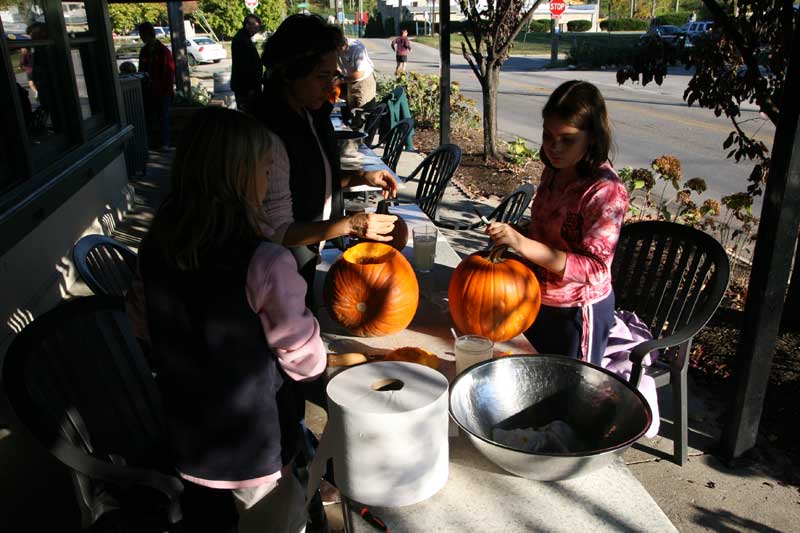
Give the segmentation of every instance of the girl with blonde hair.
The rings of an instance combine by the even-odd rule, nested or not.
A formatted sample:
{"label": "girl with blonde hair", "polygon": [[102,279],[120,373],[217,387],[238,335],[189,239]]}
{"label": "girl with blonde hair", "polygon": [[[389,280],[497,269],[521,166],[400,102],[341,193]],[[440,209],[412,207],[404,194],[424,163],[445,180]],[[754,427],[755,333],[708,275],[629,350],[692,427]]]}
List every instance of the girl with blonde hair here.
{"label": "girl with blonde hair", "polygon": [[243,114],[221,108],[205,108],[196,114],[177,148],[171,176],[171,190],[157,214],[140,250],[139,267],[143,282],[150,342],[154,359],[159,360],[158,383],[162,394],[175,465],[186,486],[183,501],[186,530],[224,531],[238,526],[239,531],[261,530],[294,532],[303,530],[306,523],[303,492],[291,470],[300,442],[301,399],[296,389],[297,382],[314,379],[325,369],[325,355],[317,321],[304,305],[306,285],[298,274],[293,256],[282,247],[264,240],[272,233],[264,220],[262,203],[266,194],[270,164],[270,134],[258,121]]}

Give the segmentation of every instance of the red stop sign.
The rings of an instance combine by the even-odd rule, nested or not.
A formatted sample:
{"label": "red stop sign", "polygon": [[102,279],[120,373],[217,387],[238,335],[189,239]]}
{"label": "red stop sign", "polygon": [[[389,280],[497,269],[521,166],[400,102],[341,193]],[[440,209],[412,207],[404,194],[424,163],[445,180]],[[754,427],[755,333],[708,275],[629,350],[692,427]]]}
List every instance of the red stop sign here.
{"label": "red stop sign", "polygon": [[549,4],[550,11],[552,15],[556,16],[560,16],[565,11],[566,7],[566,3],[559,1],[551,1]]}

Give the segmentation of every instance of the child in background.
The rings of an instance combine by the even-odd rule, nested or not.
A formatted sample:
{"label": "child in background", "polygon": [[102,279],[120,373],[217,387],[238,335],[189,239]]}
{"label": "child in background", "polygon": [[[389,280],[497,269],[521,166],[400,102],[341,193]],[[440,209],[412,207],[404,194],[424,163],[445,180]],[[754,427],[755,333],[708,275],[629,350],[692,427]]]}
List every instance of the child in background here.
{"label": "child in background", "polygon": [[267,190],[268,170],[271,166],[270,133],[256,120],[236,111],[208,107],[196,113],[177,150],[172,169],[170,193],[162,204],[140,249],[139,266],[144,288],[149,336],[154,358],[160,362],[158,377],[176,467],[186,486],[182,501],[186,531],[233,531],[255,531],[296,532],[305,529],[304,493],[291,468],[299,446],[303,402],[296,390],[296,382],[314,379],[325,369],[326,357],[317,322],[305,306],[306,285],[291,254],[282,247],[264,240],[272,231],[264,224],[262,204]]}
{"label": "child in background", "polygon": [[596,87],[587,82],[573,80],[563,83],[551,95],[542,112],[544,121],[541,157],[546,167],[531,208],[531,224],[527,238],[505,223],[491,223],[485,232],[498,244],[507,244],[535,265],[542,292],[542,306],[536,321],[525,334],[538,352],[563,355],[584,360],[600,366],[614,319],[615,304],[610,269],[628,203],[627,191],[609,162],[611,138],[604,99]]}

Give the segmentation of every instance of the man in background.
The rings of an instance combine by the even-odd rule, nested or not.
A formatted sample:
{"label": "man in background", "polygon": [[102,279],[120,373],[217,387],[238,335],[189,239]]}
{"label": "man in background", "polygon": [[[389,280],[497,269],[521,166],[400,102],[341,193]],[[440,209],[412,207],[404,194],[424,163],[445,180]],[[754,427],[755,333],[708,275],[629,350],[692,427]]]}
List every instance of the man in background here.
{"label": "man in background", "polygon": [[[148,77],[144,84],[143,97],[148,126],[148,135],[151,139],[150,144],[160,146],[162,150],[172,150],[170,131],[169,111],[174,94],[175,65],[171,51],[156,38],[153,25],[147,21],[139,25],[139,34],[141,39],[145,44],[139,55],[139,72],[146,73]],[[158,143],[152,142],[157,132],[159,138]]]}
{"label": "man in background", "polygon": [[391,44],[392,49],[396,52],[396,64],[395,75],[396,77],[407,74],[407,67],[408,55],[411,50],[411,44],[408,38],[408,30],[403,29],[400,36],[394,39]]}
{"label": "man in background", "polygon": [[374,73],[374,66],[368,55],[364,44],[356,40],[349,41],[345,38],[339,50],[339,67],[342,72],[344,82],[347,86],[347,95],[346,99],[349,110],[355,115],[350,125],[355,128],[359,128],[362,122],[360,117],[361,113],[355,110],[366,110],[374,106],[377,88]]}
{"label": "man in background", "polygon": [[235,94],[237,108],[241,111],[249,113],[252,111],[252,106],[261,86],[263,69],[261,60],[256,47],[252,39],[255,34],[260,30],[261,22],[260,18],[253,14],[245,16],[242,28],[237,32],[232,41],[232,69],[230,85]]}

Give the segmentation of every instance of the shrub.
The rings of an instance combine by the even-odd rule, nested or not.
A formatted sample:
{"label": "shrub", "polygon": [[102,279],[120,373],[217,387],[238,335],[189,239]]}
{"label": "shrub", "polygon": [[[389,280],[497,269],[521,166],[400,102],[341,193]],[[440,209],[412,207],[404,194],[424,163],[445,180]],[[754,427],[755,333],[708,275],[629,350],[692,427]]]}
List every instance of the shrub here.
{"label": "shrub", "polygon": [[570,64],[581,66],[598,67],[612,65],[621,65],[628,64],[634,52],[633,48],[629,46],[611,46],[596,42],[592,43],[584,39],[578,38],[575,43],[568,52],[567,59]]}
{"label": "shrub", "polygon": [[551,25],[549,20],[534,20],[530,25],[530,31],[536,33],[548,33],[551,29]]}
{"label": "shrub", "polygon": [[657,25],[672,25],[680,27],[687,23],[691,16],[691,13],[686,11],[681,11],[677,12],[671,13],[666,13],[655,18],[655,20]]}
{"label": "shrub", "polygon": [[600,27],[602,30],[615,31],[644,31],[648,29],[649,25],[648,21],[626,18],[617,19],[605,20],[600,23]]}
{"label": "shrub", "polygon": [[427,23],[415,21],[408,20],[402,21],[399,25],[400,31],[404,30],[408,31],[408,35],[411,36],[417,35],[417,28],[419,27],[420,32],[422,32],[426,26]]}
{"label": "shrub", "polygon": [[387,17],[384,22],[384,36],[391,36],[395,34],[394,25],[394,17]]}
{"label": "shrub", "polygon": [[567,23],[567,27],[568,31],[573,32],[585,32],[590,30],[592,26],[591,21],[587,20],[574,20]]}
{"label": "shrub", "polygon": [[[394,78],[378,77],[377,82],[377,100],[381,100],[395,88],[402,85],[405,89],[410,111],[414,118],[415,126],[426,128],[437,128],[439,123],[439,89],[440,77],[436,75],[423,75],[412,71],[408,77]],[[476,128],[480,126],[480,119],[477,111],[476,102],[461,94],[459,83],[452,83],[451,88],[450,110],[452,127],[456,131],[462,128]]]}

